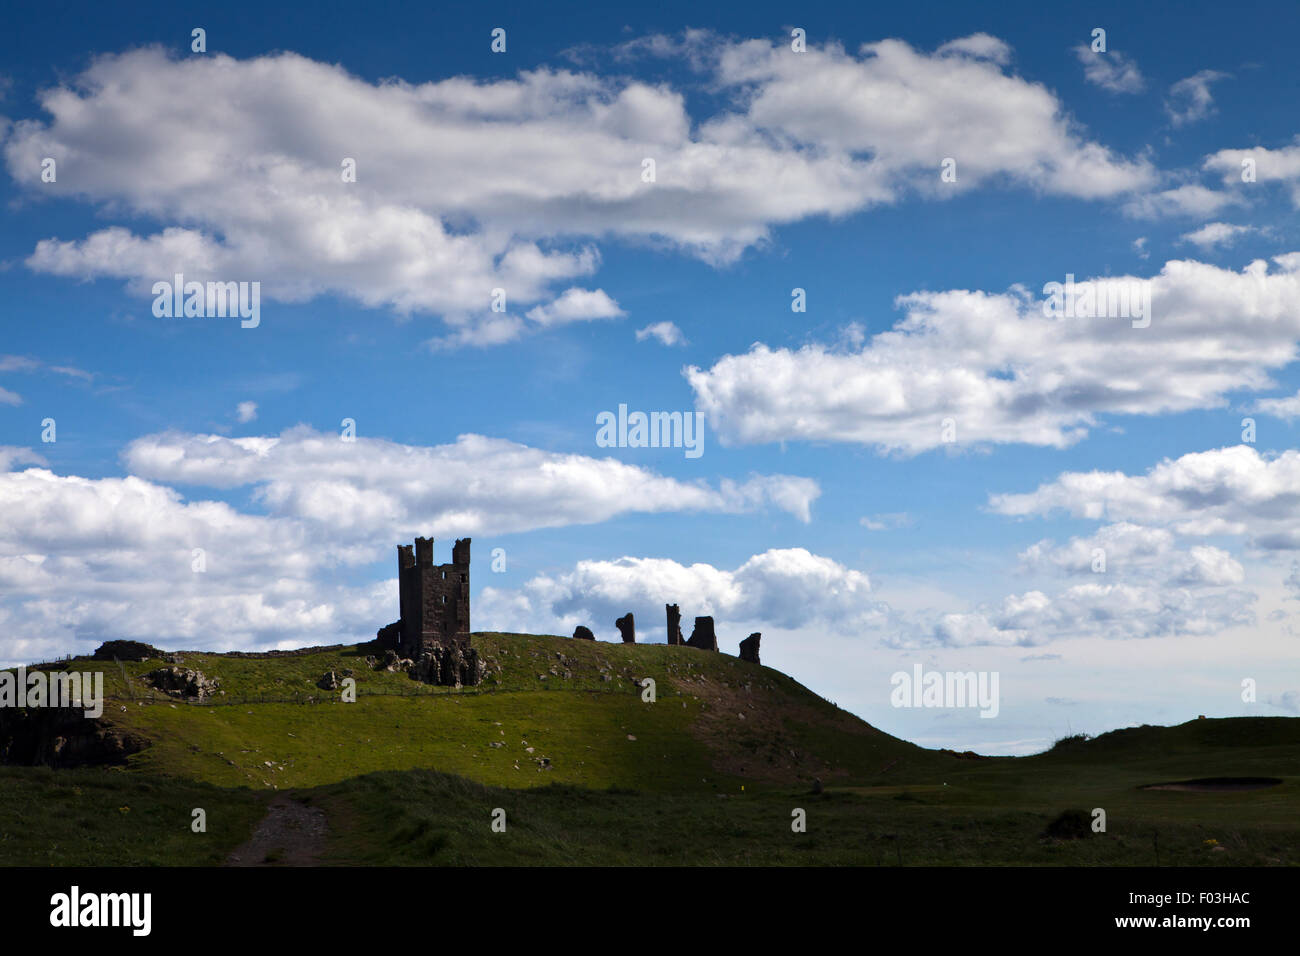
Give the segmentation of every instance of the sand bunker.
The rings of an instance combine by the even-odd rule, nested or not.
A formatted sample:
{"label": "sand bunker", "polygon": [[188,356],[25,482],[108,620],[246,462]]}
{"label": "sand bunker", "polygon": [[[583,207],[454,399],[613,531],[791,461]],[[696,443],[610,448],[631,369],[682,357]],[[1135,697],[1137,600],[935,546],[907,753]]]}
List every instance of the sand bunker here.
{"label": "sand bunker", "polygon": [[1278,785],[1283,782],[1280,778],[1266,777],[1222,777],[1189,780],[1176,782],[1146,785],[1139,789],[1154,790],[1196,792],[1233,792],[1263,789]]}

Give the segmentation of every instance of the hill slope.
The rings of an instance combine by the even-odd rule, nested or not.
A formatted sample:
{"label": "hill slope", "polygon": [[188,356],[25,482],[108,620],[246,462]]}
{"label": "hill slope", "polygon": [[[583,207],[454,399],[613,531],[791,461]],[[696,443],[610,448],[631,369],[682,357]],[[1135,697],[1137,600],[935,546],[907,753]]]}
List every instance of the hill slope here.
{"label": "hill slope", "polygon": [[[1034,757],[962,759],[947,751],[929,751],[881,732],[770,668],[686,647],[597,643],[545,636],[476,633],[473,640],[490,671],[480,688],[433,688],[371,665],[371,644],[257,656],[188,652],[130,664],[77,660],[56,667],[103,672],[110,701],[95,732],[110,740],[148,743],[118,767],[54,771],[41,767],[0,767],[0,864],[212,864],[247,842],[271,800],[319,807],[329,827],[318,862],[358,864],[775,864],[1300,865],[1300,718],[1239,718],[1120,730],[1090,740],[1072,739]],[[221,684],[207,705],[179,702],[150,687],[144,676],[168,665],[197,670]],[[1230,775],[1277,777],[1281,784],[1255,791],[1199,793],[1144,789],[1145,784]],[[1044,835],[1052,820],[1069,809],[1086,819],[1099,808],[1107,817],[1107,831],[1067,841]],[[358,684],[355,704],[316,686],[323,674],[351,672]],[[191,832],[191,813],[201,806],[210,820],[207,833]],[[295,858],[293,848],[272,848],[259,863]],[[505,811],[509,836],[490,829],[491,814]],[[642,699],[647,678],[655,683],[655,702]],[[806,813],[806,831],[791,829],[796,813]],[[814,776],[826,783],[825,793],[809,792]]]}
{"label": "hill slope", "polygon": [[[104,719],[116,732],[150,741],[127,761],[131,770],[179,776],[222,786],[303,787],[332,783],[372,771],[428,768],[499,786],[530,787],[552,783],[665,791],[734,789],[737,784],[786,785],[815,778],[860,785],[945,763],[952,759],[889,736],[826,701],[778,671],[725,655],[663,645],[626,645],[533,635],[481,633],[472,637],[489,670],[481,687],[459,689],[428,687],[399,672],[376,670],[367,661],[372,645],[320,649],[295,655],[244,656],[185,651],[177,664],[220,682],[220,690],[204,705],[175,700],[149,686],[144,676],[172,662],[160,659],[127,663],[72,661],[69,669],[104,671],[107,697]],[[326,672],[355,677],[358,699],[343,704],[340,692],[316,686]],[[642,680],[654,680],[655,702],[644,701]]]}

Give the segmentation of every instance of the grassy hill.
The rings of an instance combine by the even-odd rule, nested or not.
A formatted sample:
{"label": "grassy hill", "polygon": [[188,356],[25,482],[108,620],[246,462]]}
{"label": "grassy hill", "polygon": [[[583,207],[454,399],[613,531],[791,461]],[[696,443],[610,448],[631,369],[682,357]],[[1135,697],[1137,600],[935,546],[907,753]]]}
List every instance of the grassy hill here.
{"label": "grassy hill", "polygon": [[[0,863],[215,863],[248,838],[272,796],[322,809],[330,824],[321,862],[386,864],[469,863],[787,863],[902,864],[935,863],[1140,864],[1163,863],[1300,864],[1300,719],[1197,720],[1177,727],[1135,727],[1088,740],[1068,740],[1036,757],[972,759],[921,748],[878,731],[779,672],[725,655],[662,645],[626,645],[533,635],[475,634],[473,640],[489,669],[481,687],[457,689],[429,687],[367,663],[372,646],[339,647],[283,656],[237,656],[187,651],[179,664],[219,680],[221,689],[204,706],[174,700],[148,686],[143,675],[172,662],[68,662],[60,667],[103,671],[109,700],[103,719],[114,731],[148,739],[149,746],[112,769],[0,768]],[[1142,790],[1149,783],[1231,775],[1281,777],[1283,785],[1249,792],[1196,793]],[[1044,839],[1044,828],[1065,809],[1106,809],[1107,833],[1080,840]],[[355,704],[316,684],[325,672],[351,673],[358,685]],[[188,824],[195,806],[208,812],[208,833],[194,834]],[[507,832],[492,832],[489,815],[498,807],[506,812]],[[808,815],[807,833],[790,829],[796,808]],[[656,701],[643,701],[645,679],[655,681]],[[809,792],[814,776],[825,783],[825,793]]]}
{"label": "grassy hill", "polygon": [[[254,658],[185,652],[182,665],[221,681],[209,707],[178,702],[147,686],[142,676],[164,665],[162,660],[135,663],[69,662],[69,668],[104,670],[107,720],[154,743],[129,761],[131,770],[179,776],[222,786],[306,787],[335,782],[372,771],[430,768],[505,787],[533,787],[556,783],[663,791],[735,789],[742,783],[807,783],[815,776],[863,785],[902,768],[931,766],[945,758],[875,730],[777,671],[731,657],[678,646],[616,644],[517,634],[475,634],[474,643],[490,669],[481,687],[456,689],[424,686],[400,672],[375,671],[365,663],[370,645],[324,649],[307,655]],[[357,702],[342,703],[339,691],[322,691],[316,684],[326,671],[351,672],[357,683]],[[656,702],[643,702],[639,680],[655,680]]]}

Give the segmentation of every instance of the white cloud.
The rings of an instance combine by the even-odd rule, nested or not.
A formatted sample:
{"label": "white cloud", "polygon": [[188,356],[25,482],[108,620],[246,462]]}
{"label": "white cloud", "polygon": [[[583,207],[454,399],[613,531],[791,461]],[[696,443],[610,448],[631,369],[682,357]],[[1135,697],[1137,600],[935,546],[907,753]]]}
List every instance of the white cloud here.
{"label": "white cloud", "polygon": [[337,436],[299,427],[275,436],[234,438],[176,433],[147,436],[130,443],[123,456],[131,473],[167,483],[222,488],[253,487],[257,498],[274,514],[319,523],[343,537],[358,536],[375,544],[403,539],[411,533],[458,534],[500,534],[567,525],[597,523],[622,514],[706,511],[740,514],[772,505],[806,522],[820,490],[813,480],[785,475],[755,476],[741,483],[726,478],[711,486],[702,481],[682,482],[613,459],[549,452],[501,439],[465,434],[449,445],[413,446],[362,436],[348,443]]}
{"label": "white cloud", "polygon": [[1125,214],[1138,219],[1157,219],[1181,216],[1191,216],[1204,217],[1217,214],[1228,207],[1240,204],[1241,199],[1233,194],[1209,189],[1198,184],[1185,184],[1180,186],[1157,192],[1143,194],[1135,197],[1126,203],[1123,208]]}
{"label": "white cloud", "polygon": [[374,554],[321,538],[298,522],[240,513],[221,501],[186,501],[176,491],[134,477],[94,479],[57,475],[43,467],[0,473],[0,613],[6,620],[0,658],[45,659],[109,637],[135,638],[176,646],[177,642],[206,647],[272,646],[364,639],[391,616],[396,594],[390,584],[347,588],[329,583],[323,571],[334,565],[369,562]]}
{"label": "white cloud", "polygon": [[1219,151],[1206,158],[1203,168],[1220,174],[1226,186],[1240,185],[1243,181],[1243,163],[1248,162],[1257,183],[1282,183],[1289,186],[1293,205],[1300,209],[1300,143],[1293,145],[1271,150],[1263,147],[1247,149],[1227,149]]}
{"label": "white cloud", "polygon": [[1183,126],[1206,118],[1215,111],[1213,97],[1210,91],[1210,84],[1229,77],[1224,73],[1207,69],[1178,81],[1171,86],[1165,106],[1174,126]]}
{"label": "white cloud", "polygon": [[[9,373],[32,374],[44,371],[85,382],[93,381],[93,374],[76,367],[60,365],[54,365],[26,356],[0,354],[0,373]],[[23,404],[23,398],[17,393],[0,385],[0,405],[8,405],[15,406]]]}
{"label": "white cloud", "polygon": [[1029,570],[1045,569],[1076,576],[1095,575],[1098,581],[1119,578],[1123,580],[1138,579],[1159,583],[1165,587],[1220,586],[1241,584],[1245,577],[1244,569],[1228,552],[1213,546],[1195,545],[1184,551],[1177,548],[1174,535],[1166,529],[1146,527],[1129,522],[1120,522],[1102,528],[1090,536],[1072,538],[1062,546],[1048,540],[1038,542],[1020,555],[1022,565]]}
{"label": "white cloud", "polygon": [[645,326],[635,332],[636,340],[640,342],[652,338],[667,346],[686,345],[686,339],[681,330],[672,321],[662,321]]}
{"label": "white cloud", "polygon": [[991,495],[990,506],[997,513],[1013,516],[1046,515],[1057,511],[1092,520],[1129,521],[1167,528],[1188,538],[1218,535],[1246,536],[1253,546],[1267,550],[1300,550],[1300,451],[1290,450],[1268,456],[1247,445],[1237,445],[1163,460],[1143,475],[1128,475],[1122,472],[1066,472],[1029,493]]}
{"label": "white cloud", "polygon": [[1181,241],[1193,243],[1206,251],[1219,245],[1230,244],[1239,237],[1256,231],[1255,227],[1237,225],[1220,222],[1214,222],[1205,225],[1199,229],[1181,236]]}
{"label": "white cloud", "polygon": [[911,526],[913,522],[909,514],[902,512],[895,513],[885,513],[862,517],[858,520],[860,525],[870,531],[889,530]]}
{"label": "white cloud", "polygon": [[236,411],[237,422],[246,423],[256,420],[258,409],[257,403],[250,401],[239,402]]}
{"label": "white cloud", "polygon": [[554,301],[534,308],[527,313],[528,318],[544,326],[558,325],[572,322],[621,317],[625,315],[616,302],[600,289],[590,291],[574,287],[567,290]]}
{"label": "white cloud", "polygon": [[1085,43],[1074,48],[1075,54],[1084,67],[1086,81],[1114,93],[1137,93],[1145,89],[1145,82],[1135,62],[1124,54],[1117,51],[1095,52]]}
{"label": "white cloud", "polygon": [[[5,622],[0,660],[45,659],[114,636],[208,648],[287,646],[365,640],[397,614],[394,582],[355,585],[356,569],[391,556],[392,544],[417,534],[474,535],[597,522],[622,514],[705,511],[739,513],[772,506],[807,520],[817,483],[789,476],[756,476],[745,482],[681,482],[608,459],[550,453],[505,441],[463,435],[455,444],[427,448],[359,438],[353,443],[299,428],[274,437],[230,438],[169,433],[141,438],[123,453],[132,474],[120,479],[57,475],[27,449],[0,446],[0,619]],[[223,501],[188,499],[164,482],[220,489],[248,488],[267,514],[246,513]],[[769,565],[755,558],[746,571],[748,581],[761,582]],[[822,566],[813,560],[803,570],[811,581]]]}
{"label": "white cloud", "polygon": [[[712,115],[690,116],[684,93],[669,86],[544,68],[509,79],[370,83],[333,66],[288,53],[239,61],[223,54],[175,59],[156,47],[97,59],[84,73],[40,94],[49,120],[14,123],[3,147],[10,174],[33,187],[42,156],[53,156],[67,173],[40,194],[79,198],[108,212],[163,222],[151,235],[113,224],[81,239],[42,239],[27,262],[35,270],[80,278],[118,277],[144,296],[153,282],[181,271],[191,280],[258,280],[266,301],[300,302],[329,293],[400,313],[435,312],[452,327],[435,347],[508,341],[522,331],[489,312],[491,289],[505,288],[514,307],[539,309],[539,321],[575,307],[554,289],[597,270],[596,238],[660,241],[712,262],[730,261],[784,223],[855,212],[917,190],[939,196],[937,167],[946,155],[961,157],[960,189],[1003,180],[1078,198],[1110,197],[1149,185],[1154,173],[1145,161],[1127,161],[1081,134],[1046,87],[1003,72],[1006,44],[984,34],[953,41],[929,55],[895,39],[865,46],[857,57],[833,46],[792,57],[784,45],[760,40],[735,43],[698,33],[690,45],[710,52],[692,62],[712,65],[702,84],[720,95],[722,108]],[[195,138],[192,115],[174,108],[176,102],[222,103],[222,116]],[[657,182],[641,181],[644,157],[657,160]],[[356,182],[342,181],[343,159],[356,160]]]}
{"label": "white cloud", "polygon": [[900,647],[1038,646],[1057,640],[1095,638],[1126,640],[1217,634],[1230,627],[1252,623],[1255,595],[1239,589],[1201,588],[1168,588],[1104,582],[1075,585],[1052,597],[1038,590],[1006,597],[999,605],[971,612],[943,614],[928,628],[914,628],[896,633],[891,642]]}
{"label": "white cloud", "polygon": [[1295,395],[1278,398],[1260,399],[1253,407],[1254,411],[1272,415],[1289,421],[1300,416],[1300,391]]}
{"label": "white cloud", "polygon": [[1147,415],[1223,406],[1230,391],[1271,387],[1267,372],[1295,360],[1300,337],[1300,253],[1276,257],[1273,272],[1260,260],[1238,272],[1191,261],[1170,261],[1150,280],[1125,277],[1090,280],[1099,300],[1107,290],[1123,292],[1149,282],[1153,316],[1148,328],[1134,328],[1127,318],[1061,318],[1044,316],[1041,301],[1020,288],[1001,294],[962,290],[916,293],[897,300],[907,314],[892,330],[875,335],[860,349],[811,344],[796,350],[756,344],[745,354],[723,356],[709,370],[690,366],[685,372],[700,408],[725,445],[795,440],[855,442],[910,455],[944,444],[943,419],[954,419],[958,445],[1013,442],[1062,448],[1080,439],[1102,414]]}
{"label": "white cloud", "polygon": [[1009,63],[1013,54],[1010,46],[1003,41],[986,33],[980,32],[942,44],[936,51],[937,56],[965,56],[977,59],[985,59],[1001,65]]}
{"label": "white cloud", "polygon": [[569,633],[580,623],[600,632],[612,629],[614,619],[631,610],[637,618],[638,633],[663,639],[666,603],[680,604],[684,634],[689,638],[693,616],[713,615],[720,640],[742,639],[753,624],[779,630],[821,625],[849,635],[881,618],[881,606],[871,599],[868,576],[801,548],[775,549],[752,556],[733,571],[702,563],[687,566],[669,559],[625,557],[610,561],[580,561],[568,572],[538,575],[516,590],[485,588],[479,602],[479,613],[489,626],[516,627],[521,620],[543,632]]}

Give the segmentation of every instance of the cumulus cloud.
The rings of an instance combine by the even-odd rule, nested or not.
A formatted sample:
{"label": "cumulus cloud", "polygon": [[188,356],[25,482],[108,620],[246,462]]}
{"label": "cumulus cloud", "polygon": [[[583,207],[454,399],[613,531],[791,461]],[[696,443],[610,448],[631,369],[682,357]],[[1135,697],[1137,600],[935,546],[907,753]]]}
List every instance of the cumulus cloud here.
{"label": "cumulus cloud", "polygon": [[1168,528],[1181,536],[1196,537],[1219,535],[1246,536],[1253,546],[1268,550],[1297,550],[1300,543],[1300,451],[1288,450],[1278,454],[1262,454],[1250,445],[1237,445],[1163,460],[1140,476],[1116,472],[1066,472],[1029,493],[991,495],[990,508],[997,513],[1013,516],[1045,515],[1057,512],[1091,520],[1128,521]]}
{"label": "cumulus cloud", "polygon": [[744,513],[771,505],[807,522],[820,489],[811,479],[783,475],[755,476],[743,482],[724,478],[715,485],[674,480],[617,460],[543,451],[507,440],[463,434],[452,445],[416,446],[357,436],[353,442],[300,426],[277,435],[240,438],[167,432],[138,439],[128,446],[123,457],[130,473],[166,483],[226,489],[251,486],[257,499],[274,514],[313,522],[375,541],[389,542],[416,532],[442,534],[500,534],[576,524],[594,524],[624,513],[705,512]]}
{"label": "cumulus cloud", "polygon": [[1181,216],[1203,217],[1217,214],[1229,207],[1240,204],[1241,199],[1233,194],[1208,188],[1199,184],[1190,183],[1159,191],[1143,193],[1127,201],[1123,207],[1125,214],[1138,219],[1160,219]]}
{"label": "cumulus cloud", "polygon": [[1050,570],[1069,575],[1103,575],[1107,577],[1140,578],[1157,581],[1167,587],[1216,586],[1239,584],[1245,579],[1244,568],[1227,552],[1214,546],[1196,545],[1185,551],[1177,549],[1174,535],[1168,529],[1147,527],[1129,522],[1119,522],[1100,529],[1092,535],[1072,538],[1060,546],[1047,539],[1034,544],[1020,555],[1021,564],[1028,570]]}
{"label": "cumulus cloud", "polygon": [[1085,78],[1088,82],[1114,93],[1139,93],[1145,88],[1145,82],[1135,62],[1129,57],[1117,51],[1094,52],[1088,44],[1081,44],[1073,49],[1080,63],[1084,66]]}
{"label": "cumulus cloud", "polygon": [[1171,588],[1113,582],[1098,582],[1072,586],[1053,596],[1037,590],[1008,596],[998,604],[970,612],[942,614],[929,627],[914,626],[896,633],[889,642],[900,647],[955,647],[982,646],[1032,647],[1059,640],[1097,637],[1119,640],[1216,634],[1231,626],[1253,623],[1255,594],[1237,588]]}
{"label": "cumulus cloud", "polygon": [[1181,126],[1196,122],[1208,117],[1215,111],[1213,97],[1209,85],[1230,76],[1221,72],[1207,69],[1178,81],[1171,86],[1165,107],[1174,126]]}
{"label": "cumulus cloud", "polygon": [[1300,339],[1300,253],[1276,257],[1274,270],[1258,260],[1239,272],[1190,261],[1170,261],[1152,278],[1118,277],[1083,282],[1101,301],[1111,293],[1130,294],[1149,282],[1152,317],[1148,328],[1134,328],[1128,318],[1064,318],[1044,315],[1043,302],[1020,288],[1001,294],[964,290],[914,293],[898,299],[906,317],[859,348],[813,344],[794,349],[755,344],[746,354],[722,356],[711,368],[684,370],[700,408],[725,445],[797,440],[854,442],[911,455],[945,443],[944,419],[952,419],[958,444],[1011,443],[1064,447],[1082,438],[1102,414],[1149,415],[1225,405],[1228,392],[1272,386],[1268,373],[1295,360]]}
{"label": "cumulus cloud", "polygon": [[601,289],[590,291],[574,287],[567,290],[553,302],[538,306],[528,312],[527,317],[544,326],[564,324],[570,322],[619,317],[626,315],[615,301]]}
{"label": "cumulus cloud", "polygon": [[1300,143],[1275,149],[1257,147],[1249,149],[1229,149],[1221,150],[1206,158],[1203,165],[1206,170],[1220,174],[1225,185],[1238,185],[1243,182],[1243,171],[1247,167],[1253,171],[1254,181],[1260,183],[1281,183],[1289,188],[1293,205],[1300,209]]}
{"label": "cumulus cloud", "polygon": [[[298,522],[241,513],[222,501],[186,501],[177,491],[135,477],[88,479],[36,467],[0,473],[0,614],[5,620],[5,638],[0,655],[9,659],[45,659],[112,636],[205,647],[273,646],[364,639],[396,599],[389,584],[348,588],[331,584],[322,569],[371,561],[373,552],[322,539]],[[17,456],[0,462],[12,467]]]}
{"label": "cumulus cloud", "polygon": [[1271,415],[1289,421],[1300,416],[1300,392],[1294,395],[1278,398],[1261,399],[1255,403],[1252,410],[1258,412]]}
{"label": "cumulus cloud", "polygon": [[635,335],[638,342],[653,338],[662,344],[669,347],[686,344],[685,336],[679,328],[671,321],[661,321],[646,326],[636,331]]}
{"label": "cumulus cloud", "polygon": [[1214,222],[1205,225],[1199,229],[1181,236],[1181,241],[1194,244],[1205,250],[1210,250],[1217,246],[1230,244],[1242,236],[1256,231],[1255,227],[1237,225],[1220,222]]}
{"label": "cumulus cloud", "polygon": [[[392,580],[357,586],[358,569],[390,555],[393,542],[418,534],[494,534],[601,521],[621,514],[706,511],[738,513],[774,506],[806,521],[819,489],[811,480],[786,476],[755,476],[747,481],[681,482],[611,460],[544,452],[507,441],[464,435],[452,446],[419,447],[359,438],[353,443],[298,427],[279,436],[239,438],[171,433],[141,438],[122,455],[132,473],[121,479],[56,475],[38,455],[25,449],[0,446],[0,620],[5,621],[0,660],[45,659],[111,636],[212,648],[284,646],[364,640],[393,616],[397,598]],[[267,513],[248,513],[225,501],[186,498],[173,484],[223,490],[246,488]],[[757,559],[746,570],[745,581],[756,582],[784,573]],[[818,573],[814,562],[803,571],[811,581]]]}
{"label": "cumulus cloud", "polygon": [[544,631],[568,633],[580,623],[601,631],[612,629],[614,619],[632,609],[638,620],[638,632],[663,639],[665,603],[678,603],[684,611],[683,631],[690,637],[690,615],[715,615],[721,640],[741,639],[746,626],[757,624],[776,629],[796,629],[806,626],[828,627],[843,633],[855,633],[878,622],[884,611],[870,596],[869,576],[801,548],[771,550],[752,556],[732,571],[703,563],[684,565],[670,559],[626,557],[608,561],[580,561],[569,571],[538,575],[518,589],[484,588],[477,613],[492,626],[524,621]]}
{"label": "cumulus cloud", "polygon": [[[697,33],[690,48],[710,51],[693,61],[709,72],[698,81],[721,97],[717,113],[689,115],[684,92],[667,84],[544,68],[500,80],[366,81],[339,67],[289,53],[239,60],[223,54],[176,59],[156,47],[105,57],[39,97],[48,119],[15,122],[3,146],[10,175],[34,188],[42,156],[55,157],[63,174],[40,193],[82,199],[109,214],[160,221],[153,234],[114,224],[81,238],[42,239],[27,261],[34,270],[81,278],[121,277],[143,296],[154,282],[182,271],[191,281],[258,280],[268,301],[300,302],[329,293],[400,313],[437,313],[452,327],[435,347],[511,340],[524,328],[488,311],[493,288],[506,289],[511,304],[536,310],[536,322],[608,317],[618,307],[570,284],[597,271],[599,239],[653,240],[714,262],[731,261],[782,223],[858,211],[919,189],[936,195],[937,166],[945,156],[961,157],[960,190],[1000,180],[1082,198],[1110,197],[1149,185],[1154,175],[1147,163],[1120,158],[1076,128],[1047,88],[1005,72],[1006,44],[985,35],[958,39],[929,55],[895,39],[864,46],[856,56],[832,45],[796,56],[768,41],[735,42]],[[198,139],[180,102],[221,103],[221,115]],[[655,182],[644,182],[642,160],[656,160]],[[347,160],[355,161],[355,182],[343,180]]]}

